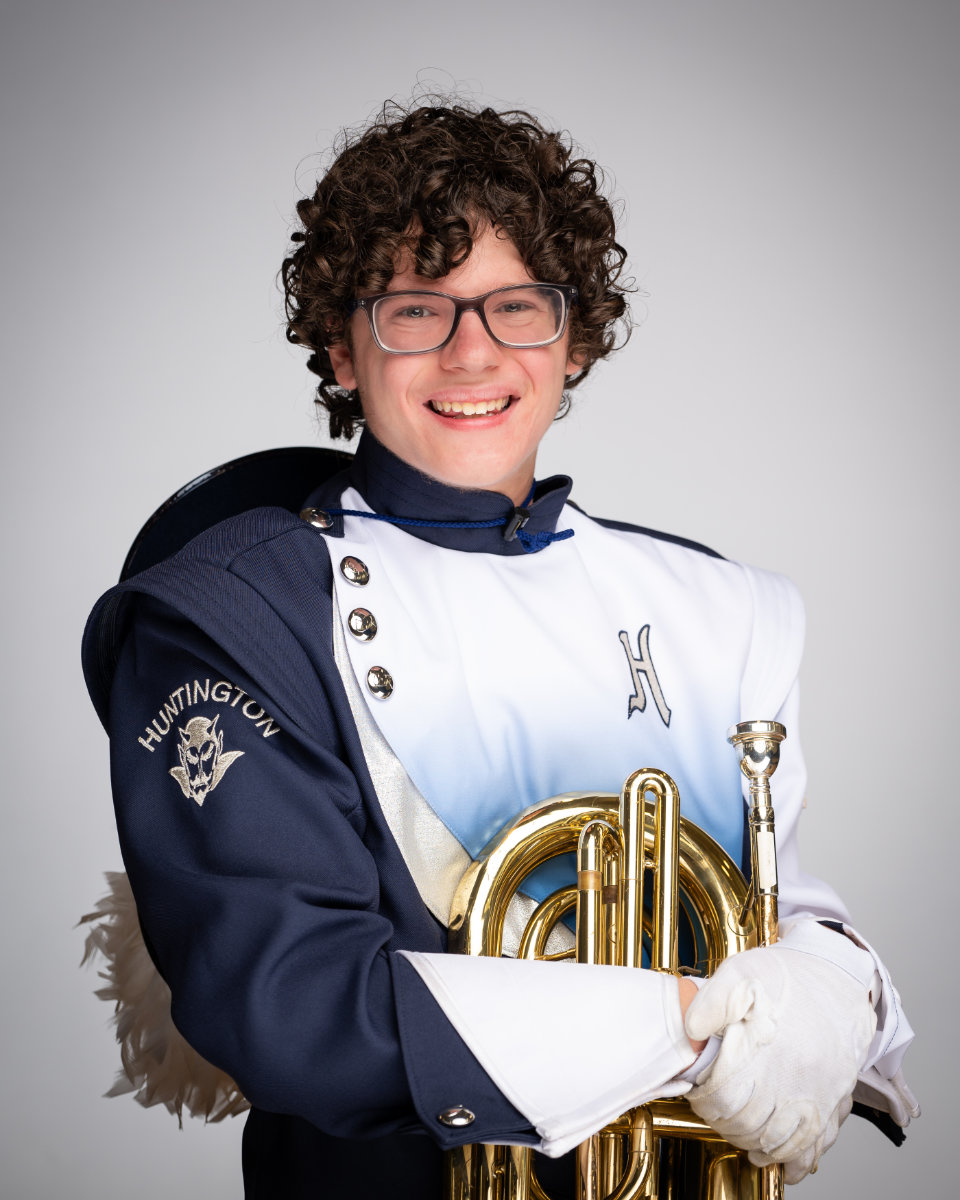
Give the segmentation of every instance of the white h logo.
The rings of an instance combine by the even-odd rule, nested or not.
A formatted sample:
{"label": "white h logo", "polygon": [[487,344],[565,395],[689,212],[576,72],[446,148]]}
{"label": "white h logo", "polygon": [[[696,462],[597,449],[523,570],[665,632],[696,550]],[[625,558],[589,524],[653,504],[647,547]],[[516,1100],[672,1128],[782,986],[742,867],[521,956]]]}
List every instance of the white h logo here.
{"label": "white h logo", "polygon": [[639,658],[633,656],[629,637],[626,631],[620,631],[619,639],[624,649],[629,665],[635,692],[628,699],[628,718],[636,711],[644,712],[646,705],[646,697],[641,676],[645,676],[661,719],[666,726],[670,725],[671,711],[665,701],[649,650],[649,639],[650,627],[648,623],[642,627],[638,636]]}

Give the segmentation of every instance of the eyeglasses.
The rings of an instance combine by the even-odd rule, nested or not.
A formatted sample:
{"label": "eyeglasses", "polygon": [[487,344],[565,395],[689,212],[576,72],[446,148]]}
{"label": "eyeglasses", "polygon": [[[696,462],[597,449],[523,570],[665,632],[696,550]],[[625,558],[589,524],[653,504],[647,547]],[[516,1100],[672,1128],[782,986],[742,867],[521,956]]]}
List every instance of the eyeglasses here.
{"label": "eyeglasses", "polygon": [[429,291],[396,291],[356,299],[348,306],[347,317],[360,308],[365,312],[375,340],[380,349],[391,354],[427,353],[441,349],[453,338],[463,312],[477,312],[488,335],[498,344],[510,348],[532,348],[550,345],[561,337],[566,326],[570,306],[578,301],[577,289],[572,285],[535,284],[501,287],[480,296],[467,298]]}

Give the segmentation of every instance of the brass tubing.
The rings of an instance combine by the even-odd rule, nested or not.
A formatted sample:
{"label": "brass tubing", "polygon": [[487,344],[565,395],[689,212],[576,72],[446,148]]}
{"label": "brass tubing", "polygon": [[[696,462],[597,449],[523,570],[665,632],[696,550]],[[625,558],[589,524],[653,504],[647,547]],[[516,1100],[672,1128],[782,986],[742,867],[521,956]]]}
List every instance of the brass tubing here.
{"label": "brass tubing", "polygon": [[599,1132],[600,1157],[599,1168],[601,1195],[605,1197],[612,1195],[619,1183],[623,1174],[623,1150],[624,1138],[622,1133],[617,1129],[609,1127]]}
{"label": "brass tubing", "polygon": [[782,1164],[775,1164],[761,1169],[761,1200],[783,1200],[784,1188]]}
{"label": "brass tubing", "polygon": [[596,1133],[577,1146],[577,1200],[601,1200],[599,1188],[599,1135]]}
{"label": "brass tubing", "polygon": [[557,923],[566,912],[576,907],[577,901],[577,888],[569,886],[557,890],[540,903],[527,922],[517,952],[517,959],[544,959],[555,960],[575,957],[575,948],[553,954],[546,954],[546,945],[550,934]]}
{"label": "brass tubing", "polygon": [[606,854],[604,865],[604,882],[603,894],[605,927],[606,933],[605,962],[616,965],[621,964],[623,939],[621,892],[621,864],[622,856],[619,852],[619,843],[617,839],[616,852],[612,850]]}
{"label": "brass tubing", "polygon": [[[657,819],[655,798],[664,796],[662,772],[636,772],[618,796],[608,793],[574,793],[553,798],[527,811],[497,835],[464,876],[454,898],[450,918],[451,949],[464,953],[501,954],[503,922],[510,900],[527,874],[555,855],[576,850],[585,827],[600,824],[586,840],[592,847],[580,867],[587,894],[584,903],[599,907],[597,960],[639,963],[642,944],[642,890],[644,861],[654,861],[657,840],[670,846],[670,807]],[[679,826],[679,867],[671,872],[678,878],[684,907],[693,921],[698,960],[714,969],[722,959],[755,943],[756,927],[746,882],[719,846],[703,831],[681,819]],[[660,1100],[626,1114],[608,1128],[612,1135],[583,1148],[583,1165],[603,1190],[590,1200],[639,1200],[657,1196],[657,1188],[671,1186],[658,1177],[658,1142],[661,1137],[694,1139],[719,1149],[722,1138],[696,1118],[683,1099]],[[522,1165],[532,1157],[528,1152],[475,1146],[452,1150],[448,1159],[448,1196],[455,1200],[517,1200],[525,1185],[530,1200],[549,1200],[532,1170]],[[557,893],[539,905],[523,938],[524,955],[540,957],[552,922],[573,901],[574,889]],[[607,956],[621,922],[629,928],[630,948]],[[617,874],[633,882],[620,900],[612,899],[612,885]],[[736,1200],[783,1200],[779,1195],[754,1190]],[[617,1173],[616,1158],[622,1158],[623,1175],[611,1196],[609,1185]],[[631,890],[632,919],[623,922]],[[619,818],[625,817],[623,829],[615,828]],[[645,1114],[635,1126],[635,1112]]]}
{"label": "brass tubing", "polygon": [[693,1112],[686,1100],[675,1098],[653,1100],[645,1106],[650,1112],[654,1131],[659,1138],[685,1139],[721,1143],[725,1140]]}
{"label": "brass tubing", "polygon": [[656,1146],[650,1113],[645,1105],[629,1111],[629,1130],[625,1172],[618,1188],[605,1200],[638,1200],[642,1197],[657,1197]]}
{"label": "brass tubing", "polygon": [[783,1200],[784,1181],[783,1176],[783,1164],[776,1163],[760,1168],[760,1193],[762,1200]]}
{"label": "brass tubing", "polygon": [[451,1149],[447,1154],[445,1166],[446,1172],[446,1194],[447,1200],[471,1200],[472,1195],[471,1176],[471,1165],[472,1157],[476,1150],[476,1146],[468,1144]]}
{"label": "brass tubing", "polygon": [[651,791],[659,798],[663,795],[658,771],[640,770],[632,774],[624,783],[620,801],[620,823],[624,860],[622,876],[622,909],[623,947],[620,965],[637,968],[642,965],[642,927],[645,850],[645,794]]}
{"label": "brass tubing", "polygon": [[511,1200],[531,1200],[531,1167],[532,1153],[528,1147],[510,1146],[502,1148],[506,1151],[505,1160],[505,1175],[503,1183],[503,1194]]}
{"label": "brass tubing", "polygon": [[611,826],[603,821],[594,821],[585,826],[579,837],[577,859],[577,959],[579,963],[604,964],[605,940],[603,901],[604,842],[608,834],[613,832]]}
{"label": "brass tubing", "polygon": [[529,1158],[529,1179],[531,1200],[551,1200],[551,1198],[543,1189],[537,1177],[531,1152]]}
{"label": "brass tubing", "polygon": [[471,1200],[503,1200],[502,1185],[505,1169],[506,1147],[496,1144],[479,1143],[474,1146]]}
{"label": "brass tubing", "polygon": [[[726,1150],[707,1156],[705,1167],[705,1186],[704,1200],[748,1200],[749,1193],[745,1194],[745,1181],[743,1176],[741,1155],[730,1146]],[[755,1194],[749,1200],[761,1200]],[[758,1176],[759,1172],[754,1169],[753,1174]]]}
{"label": "brass tubing", "polygon": [[[597,819],[616,821],[620,807],[620,796],[610,793],[573,793],[553,798],[524,813],[498,835],[465,874],[454,897],[449,924],[451,951],[498,957],[502,950],[502,927],[509,900],[526,875],[554,855],[576,850],[579,834],[585,824]],[[749,893],[742,875],[713,839],[701,829],[681,820],[680,847],[680,885],[692,907],[703,916],[703,953],[707,961],[718,964],[725,957],[755,944],[753,922],[740,923],[739,916]],[[644,835],[647,855],[653,854],[653,818],[647,822]]]}
{"label": "brass tubing", "polygon": [[654,858],[655,866],[651,967],[655,970],[677,973],[679,967],[678,950],[679,838],[680,803],[679,793],[673,780],[664,775],[658,793],[655,814]]}
{"label": "brass tubing", "polygon": [[572,793],[552,798],[524,812],[496,836],[464,874],[454,896],[449,922],[450,950],[461,953],[478,953],[499,957],[502,951],[503,928],[510,900],[530,872],[557,854],[575,850],[580,830],[591,820],[607,817],[616,819],[617,797],[608,793]]}

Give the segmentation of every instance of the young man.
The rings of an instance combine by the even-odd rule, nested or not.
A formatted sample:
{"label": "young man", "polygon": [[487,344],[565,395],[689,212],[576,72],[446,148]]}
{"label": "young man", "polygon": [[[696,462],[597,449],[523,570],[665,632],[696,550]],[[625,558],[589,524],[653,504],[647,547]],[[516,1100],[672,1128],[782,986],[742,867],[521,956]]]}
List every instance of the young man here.
{"label": "young man", "polygon": [[[558,1157],[624,1110],[655,1096],[687,1093],[702,1115],[760,1162],[783,1161],[790,1181],[812,1169],[848,1112],[858,1075],[863,1097],[905,1125],[916,1108],[898,1070],[911,1034],[883,965],[850,929],[836,894],[798,869],[796,835],[805,779],[796,737],[787,739],[776,781],[783,942],[730,960],[705,987],[647,971],[467,958],[445,954],[449,902],[459,877],[492,835],[530,803],[567,790],[617,790],[636,766],[659,765],[678,781],[686,814],[739,860],[745,820],[739,770],[725,731],[740,718],[775,717],[794,729],[803,611],[787,581],[725,560],[698,545],[634,527],[594,521],[567,503],[569,479],[534,480],[537,447],[573,387],[613,348],[625,305],[619,277],[624,257],[594,166],[526,115],[454,108],[391,109],[350,142],[298,211],[303,225],[284,270],[291,340],[307,346],[334,437],[366,424],[353,465],[305,499],[303,516],[258,509],[211,529],[178,554],[107,594],[93,614],[86,638],[87,681],[110,734],[118,827],[147,945],[172,991],[174,1020],[194,1048],[232,1075],[253,1106],[244,1137],[248,1197],[439,1196],[441,1149],[466,1142],[519,1142]],[[584,1062],[557,1055],[571,1018],[586,1013],[622,1031],[619,1053]],[[550,871],[527,885],[537,899],[557,885]]]}

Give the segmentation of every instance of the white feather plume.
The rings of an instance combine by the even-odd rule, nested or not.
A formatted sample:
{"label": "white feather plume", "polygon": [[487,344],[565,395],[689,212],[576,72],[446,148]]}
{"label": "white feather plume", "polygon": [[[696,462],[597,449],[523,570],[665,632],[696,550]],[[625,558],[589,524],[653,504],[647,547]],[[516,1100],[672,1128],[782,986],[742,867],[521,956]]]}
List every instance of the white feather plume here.
{"label": "white feather plume", "polygon": [[106,872],[108,892],[80,922],[92,925],[85,941],[83,964],[101,955],[106,964],[97,972],[106,984],[95,993],[102,999],[114,1002],[116,1034],[121,1050],[122,1068],[107,1096],[132,1093],[143,1106],[162,1104],[182,1122],[183,1111],[212,1123],[246,1111],[250,1107],[232,1079],[197,1053],[178,1032],[171,1017],[171,992],[157,971],[144,945],[135,902],[126,873]]}

